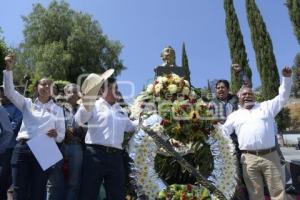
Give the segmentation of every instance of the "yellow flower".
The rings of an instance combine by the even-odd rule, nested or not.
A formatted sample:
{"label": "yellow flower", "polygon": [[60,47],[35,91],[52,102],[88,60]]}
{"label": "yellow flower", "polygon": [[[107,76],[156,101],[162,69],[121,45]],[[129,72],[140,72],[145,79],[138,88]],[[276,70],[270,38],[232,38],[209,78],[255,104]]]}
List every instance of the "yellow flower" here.
{"label": "yellow flower", "polygon": [[195,121],[199,119],[200,117],[199,112],[194,110],[192,110],[189,115],[190,119],[193,121]]}
{"label": "yellow flower", "polygon": [[176,134],[180,133],[181,129],[181,127],[179,123],[178,123],[172,128],[172,132],[176,133]]}

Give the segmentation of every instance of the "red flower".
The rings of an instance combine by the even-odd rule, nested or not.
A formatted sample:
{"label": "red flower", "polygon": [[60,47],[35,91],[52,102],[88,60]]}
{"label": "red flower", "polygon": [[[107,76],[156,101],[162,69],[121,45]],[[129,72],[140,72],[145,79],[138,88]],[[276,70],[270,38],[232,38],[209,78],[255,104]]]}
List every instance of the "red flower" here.
{"label": "red flower", "polygon": [[195,99],[189,99],[189,103],[193,104],[197,102],[197,100]]}
{"label": "red flower", "polygon": [[181,198],[180,200],[186,200],[186,194],[184,193],[182,193]]}
{"label": "red flower", "polygon": [[168,126],[166,125],[170,124],[169,120],[163,119],[160,124],[163,126]]}
{"label": "red flower", "polygon": [[187,188],[188,192],[191,192],[192,188],[192,185],[191,184],[187,184]]}
{"label": "red flower", "polygon": [[183,110],[187,110],[189,107],[190,106],[185,104],[180,106]]}

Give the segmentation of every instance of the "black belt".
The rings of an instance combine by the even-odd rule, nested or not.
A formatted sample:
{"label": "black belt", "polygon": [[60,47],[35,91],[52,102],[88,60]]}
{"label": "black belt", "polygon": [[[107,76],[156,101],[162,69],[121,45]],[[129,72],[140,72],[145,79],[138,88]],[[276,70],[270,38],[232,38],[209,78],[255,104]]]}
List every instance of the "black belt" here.
{"label": "black belt", "polygon": [[241,150],[241,153],[246,153],[253,154],[258,156],[263,155],[276,151],[276,147],[271,147],[273,148],[258,150]]}
{"label": "black belt", "polygon": [[30,139],[20,139],[17,141],[21,144],[26,144],[26,142]]}
{"label": "black belt", "polygon": [[105,146],[97,144],[86,144],[86,145],[97,149],[103,151],[107,153],[120,153],[124,150],[116,148],[107,146]]}

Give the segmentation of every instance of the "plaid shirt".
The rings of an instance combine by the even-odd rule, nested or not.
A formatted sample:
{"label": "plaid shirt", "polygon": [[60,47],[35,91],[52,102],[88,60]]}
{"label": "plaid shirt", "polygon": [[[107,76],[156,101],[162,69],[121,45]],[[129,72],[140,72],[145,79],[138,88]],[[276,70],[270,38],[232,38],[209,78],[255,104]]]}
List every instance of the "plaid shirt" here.
{"label": "plaid shirt", "polygon": [[224,123],[226,120],[227,116],[233,112],[234,111],[238,109],[238,100],[237,96],[229,94],[227,99],[225,100],[221,100],[217,98],[213,99],[209,104],[209,109],[213,115],[214,116],[213,119],[222,123]]}
{"label": "plaid shirt", "polygon": [[79,107],[73,108],[72,108],[69,106],[63,105],[65,120],[66,130],[71,129],[72,129],[72,134],[67,134],[66,132],[64,142],[66,144],[84,144],[84,141],[87,129],[83,127],[82,127],[75,123],[74,116],[78,108]]}

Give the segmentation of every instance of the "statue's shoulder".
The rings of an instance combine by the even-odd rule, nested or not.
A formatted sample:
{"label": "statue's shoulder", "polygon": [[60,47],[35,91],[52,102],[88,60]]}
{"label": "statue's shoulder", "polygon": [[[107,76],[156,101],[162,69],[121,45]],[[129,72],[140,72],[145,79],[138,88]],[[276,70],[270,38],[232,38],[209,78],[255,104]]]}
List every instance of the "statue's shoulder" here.
{"label": "statue's shoulder", "polygon": [[185,77],[186,76],[185,72],[183,68],[178,66],[171,67],[167,66],[158,66],[153,70],[155,71],[155,75],[156,77],[158,76],[162,76],[164,75],[173,73],[176,74],[181,77]]}

